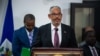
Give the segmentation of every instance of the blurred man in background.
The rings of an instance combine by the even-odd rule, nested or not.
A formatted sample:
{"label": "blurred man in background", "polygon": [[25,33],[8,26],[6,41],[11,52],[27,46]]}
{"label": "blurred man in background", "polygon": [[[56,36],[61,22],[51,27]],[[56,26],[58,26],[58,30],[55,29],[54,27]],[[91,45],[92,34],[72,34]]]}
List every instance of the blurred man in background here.
{"label": "blurred man in background", "polygon": [[95,46],[96,42],[95,32],[91,27],[91,31],[90,28],[88,31],[87,29],[84,35],[85,35],[85,43],[79,47],[83,48],[83,50],[84,56],[100,56],[100,49]]}
{"label": "blurred man in background", "polygon": [[21,56],[22,47],[23,48],[30,48],[32,44],[32,41],[34,44],[36,33],[37,35],[38,29],[39,28],[35,27],[35,16],[31,14],[26,14],[24,18],[24,26],[14,32],[13,38],[13,42],[12,46],[13,54],[15,56]]}

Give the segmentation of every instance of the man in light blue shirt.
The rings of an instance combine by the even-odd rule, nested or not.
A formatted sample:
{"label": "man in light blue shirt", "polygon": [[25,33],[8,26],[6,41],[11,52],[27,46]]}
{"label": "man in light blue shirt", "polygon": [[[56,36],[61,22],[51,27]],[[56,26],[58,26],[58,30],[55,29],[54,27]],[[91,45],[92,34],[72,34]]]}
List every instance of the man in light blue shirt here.
{"label": "man in light blue shirt", "polygon": [[38,29],[39,28],[35,27],[35,19],[34,15],[30,14],[26,14],[24,18],[24,26],[17,30],[15,30],[13,37],[13,42],[12,46],[13,54],[15,56],[21,56],[21,52],[23,47],[26,48],[31,48],[32,41],[34,44],[35,38],[36,34],[37,36]]}

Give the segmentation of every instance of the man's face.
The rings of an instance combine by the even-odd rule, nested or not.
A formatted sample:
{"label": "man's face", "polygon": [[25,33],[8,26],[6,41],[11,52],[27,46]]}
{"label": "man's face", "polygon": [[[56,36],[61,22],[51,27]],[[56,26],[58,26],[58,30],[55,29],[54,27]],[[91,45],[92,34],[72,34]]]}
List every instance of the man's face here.
{"label": "man's face", "polygon": [[32,31],[32,29],[33,29],[35,25],[35,21],[33,20],[26,20],[24,23],[25,26],[28,31]]}
{"label": "man's face", "polygon": [[94,33],[90,33],[92,34],[87,35],[86,40],[88,45],[93,46],[94,46],[96,42],[96,38]]}
{"label": "man's face", "polygon": [[54,26],[55,25],[59,25],[61,23],[62,15],[61,10],[60,9],[55,7],[56,8],[52,8],[50,14],[48,16],[51,20]]}

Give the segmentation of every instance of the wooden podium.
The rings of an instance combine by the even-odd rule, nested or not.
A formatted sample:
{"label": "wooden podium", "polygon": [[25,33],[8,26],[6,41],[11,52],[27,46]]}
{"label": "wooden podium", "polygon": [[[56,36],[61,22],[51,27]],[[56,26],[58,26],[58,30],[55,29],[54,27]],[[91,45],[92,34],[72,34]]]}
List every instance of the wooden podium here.
{"label": "wooden podium", "polygon": [[53,48],[33,48],[32,51],[32,56],[83,56],[83,52],[82,49],[76,48],[55,48],[57,49]]}

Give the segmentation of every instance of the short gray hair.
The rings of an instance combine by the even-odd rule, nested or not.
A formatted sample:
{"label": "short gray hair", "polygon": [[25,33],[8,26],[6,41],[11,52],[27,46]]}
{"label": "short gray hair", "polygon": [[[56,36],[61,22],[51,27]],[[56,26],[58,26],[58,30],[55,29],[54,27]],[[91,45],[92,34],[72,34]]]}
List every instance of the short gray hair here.
{"label": "short gray hair", "polygon": [[55,7],[61,10],[62,9],[58,6],[54,6],[50,7],[50,11],[49,9],[50,13],[53,7],[54,9]]}

